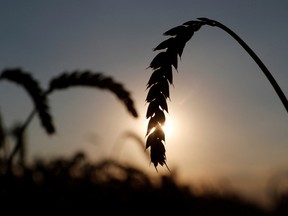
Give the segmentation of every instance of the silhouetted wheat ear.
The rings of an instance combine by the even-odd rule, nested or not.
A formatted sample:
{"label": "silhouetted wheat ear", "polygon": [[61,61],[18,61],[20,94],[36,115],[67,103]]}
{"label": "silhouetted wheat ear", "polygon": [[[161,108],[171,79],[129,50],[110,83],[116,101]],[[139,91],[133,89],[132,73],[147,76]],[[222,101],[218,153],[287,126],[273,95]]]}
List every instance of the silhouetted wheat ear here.
{"label": "silhouetted wheat ear", "polygon": [[167,98],[170,98],[169,91],[169,84],[173,85],[173,80],[172,67],[177,70],[178,62],[178,57],[181,58],[185,45],[191,38],[193,36],[194,32],[199,30],[201,26],[206,25],[220,28],[226,32],[231,36],[242,46],[258,65],[269,81],[278,95],[287,111],[288,113],[288,101],[285,95],[272,75],[263,63],[250,47],[235,33],[230,29],[224,25],[214,20],[211,20],[207,18],[197,18],[199,19],[186,22],[165,32],[164,35],[171,37],[162,42],[154,48],[154,51],[160,50],[164,50],[156,55],[151,62],[149,67],[153,69],[153,72],[147,84],[148,93],[146,98],[146,102],[149,103],[147,110],[146,117],[149,121],[146,136],[147,136],[146,143],[146,149],[150,147],[151,154],[150,152],[151,161],[154,165],[156,169],[158,164],[167,166],[166,162],[165,147],[164,148],[165,140],[165,135],[162,128],[165,122],[165,112],[168,113]]}
{"label": "silhouetted wheat ear", "polygon": [[34,103],[36,109],[39,115],[40,120],[43,126],[48,134],[52,134],[55,133],[55,128],[53,122],[52,116],[51,116],[48,103],[48,100],[42,89],[37,81],[31,76],[29,72],[25,72],[18,68],[14,69],[7,69],[3,71],[0,77],[0,81],[5,79],[16,83],[22,86],[28,93],[32,99]]}
{"label": "silhouetted wheat ear", "polygon": [[156,169],[159,163],[162,167],[164,164],[168,168],[166,161],[166,151],[164,146],[165,142],[165,135],[162,127],[165,123],[165,112],[168,113],[167,98],[169,98],[170,100],[169,85],[173,85],[173,74],[172,72],[173,68],[177,70],[178,64],[178,57],[181,58],[186,42],[191,39],[195,31],[199,30],[202,25],[201,21],[192,21],[183,25],[172,28],[164,33],[165,36],[172,36],[155,47],[152,51],[164,50],[157,54],[151,62],[149,67],[153,69],[153,72],[147,84],[148,93],[146,98],[146,102],[149,103],[147,110],[146,117],[149,121],[146,136],[147,136],[146,143],[146,149],[150,147],[150,158]]}
{"label": "silhouetted wheat ear", "polygon": [[69,73],[65,72],[57,77],[51,80],[50,83],[49,89],[46,94],[48,94],[55,90],[60,89],[64,89],[69,87],[82,86],[94,87],[102,89],[106,89],[110,91],[115,94],[120,101],[123,102],[126,108],[133,117],[138,117],[138,115],[134,105],[134,102],[131,97],[129,91],[125,89],[121,83],[115,81],[112,77],[106,76],[101,73],[96,73],[88,71],[76,71]]}

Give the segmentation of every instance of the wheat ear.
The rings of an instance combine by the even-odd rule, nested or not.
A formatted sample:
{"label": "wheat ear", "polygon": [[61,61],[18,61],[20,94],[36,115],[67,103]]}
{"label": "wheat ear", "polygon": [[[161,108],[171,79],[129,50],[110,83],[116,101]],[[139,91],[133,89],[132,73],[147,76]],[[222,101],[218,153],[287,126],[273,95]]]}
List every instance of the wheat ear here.
{"label": "wheat ear", "polygon": [[[0,77],[0,80],[8,80],[18,84],[24,88],[28,93],[32,99],[34,103],[35,108],[37,111],[39,115],[42,125],[45,129],[48,134],[52,134],[55,133],[55,128],[53,123],[53,119],[49,109],[48,100],[42,89],[37,81],[33,78],[29,72],[22,71],[21,69],[17,68],[15,69],[7,69],[3,71]],[[27,125],[23,125],[23,130],[24,130]]]}
{"label": "wheat ear", "polygon": [[139,117],[135,108],[133,99],[132,99],[129,91],[124,88],[123,84],[115,81],[112,77],[106,76],[101,73],[96,73],[89,71],[75,71],[70,73],[65,72],[50,81],[50,85],[47,94],[53,92],[54,90],[65,89],[69,87],[82,86],[94,87],[108,90],[115,94],[119,100],[123,103],[130,114],[134,117]]}
{"label": "wheat ear", "polygon": [[146,117],[149,121],[146,136],[147,136],[146,143],[146,149],[150,147],[150,153],[151,161],[157,169],[157,164],[164,165],[168,168],[166,161],[166,151],[164,146],[165,142],[165,135],[162,127],[165,123],[165,112],[168,113],[167,99],[170,98],[169,85],[173,85],[173,74],[172,72],[173,68],[177,71],[178,63],[178,57],[180,58],[186,43],[193,35],[194,31],[197,31],[201,26],[201,21],[194,21],[193,25],[185,26],[180,26],[170,29],[163,34],[167,36],[172,36],[155,47],[152,51],[164,50],[157,54],[151,62],[148,68],[152,68],[153,70],[152,74],[147,84],[148,94],[147,92],[146,102],[149,103],[147,110]]}
{"label": "wheat ear", "polygon": [[234,32],[226,26],[214,20],[211,20],[207,18],[197,18],[199,19],[186,22],[165,32],[164,35],[171,37],[159,44],[154,50],[164,50],[156,55],[152,61],[149,67],[153,69],[153,72],[147,84],[148,93],[146,98],[146,102],[149,103],[147,110],[146,117],[149,121],[146,136],[147,136],[146,143],[146,149],[150,147],[151,162],[152,162],[156,168],[158,164],[162,165],[166,165],[166,159],[164,143],[165,143],[165,135],[162,129],[162,127],[165,122],[165,112],[168,113],[167,98],[169,98],[169,84],[173,85],[173,80],[172,67],[177,70],[178,62],[178,57],[181,58],[185,45],[192,37],[195,31],[197,31],[204,25],[217,27],[223,30],[233,37],[248,53],[258,65],[266,77],[268,79],[288,112],[288,102],[286,97],[276,81],[265,65],[248,45]]}

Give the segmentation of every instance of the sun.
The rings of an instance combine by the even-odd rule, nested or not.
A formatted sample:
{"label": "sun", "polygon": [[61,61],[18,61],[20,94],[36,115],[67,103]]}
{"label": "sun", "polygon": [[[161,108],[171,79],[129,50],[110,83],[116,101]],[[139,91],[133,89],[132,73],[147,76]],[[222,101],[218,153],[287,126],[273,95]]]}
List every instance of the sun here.
{"label": "sun", "polygon": [[[159,125],[162,129],[165,135],[166,139],[166,140],[170,140],[175,137],[178,131],[179,130],[177,126],[179,125],[177,121],[175,121],[174,116],[172,119],[170,116],[167,112],[163,112],[165,113],[165,121],[163,125]],[[149,121],[149,119],[145,119],[145,121],[143,121],[143,126],[141,126],[142,130],[144,130],[144,133],[147,132],[147,125]],[[149,134],[153,133],[155,130],[155,128],[152,128],[146,136]]]}
{"label": "sun", "polygon": [[170,116],[167,114],[164,116],[166,117],[164,125],[162,126],[163,132],[164,130],[165,135],[169,137],[172,136],[175,131],[175,129],[173,125],[173,121],[172,121]]}

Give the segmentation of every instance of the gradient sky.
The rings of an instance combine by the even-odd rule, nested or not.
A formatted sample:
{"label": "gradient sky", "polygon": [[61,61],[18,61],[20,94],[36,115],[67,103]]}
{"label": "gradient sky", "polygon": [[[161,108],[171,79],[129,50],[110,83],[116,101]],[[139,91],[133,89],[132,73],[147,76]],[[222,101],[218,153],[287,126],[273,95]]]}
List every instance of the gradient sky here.
{"label": "gradient sky", "polygon": [[[0,0],[0,69],[20,67],[31,73],[40,83],[43,88],[47,88],[50,79],[66,71],[83,70],[87,69],[107,75],[122,83],[130,91],[140,117],[135,120],[111,92],[90,88],[73,88],[55,92],[49,98],[50,105],[57,131],[56,135],[48,137],[40,124],[39,119],[35,117],[28,129],[28,158],[72,155],[74,151],[83,150],[93,160],[110,157],[139,166],[154,174],[155,169],[144,156],[143,151],[132,138],[123,140],[123,134],[128,131],[133,132],[144,140],[147,124],[145,117],[147,107],[145,103],[147,83],[152,71],[147,68],[156,54],[152,49],[165,39],[164,32],[187,21],[201,17],[205,17],[219,21],[235,31],[255,52],[271,72],[286,95],[288,95],[288,66],[287,57],[288,43],[287,14],[288,2],[283,0],[275,1],[263,0],[245,1],[225,0],[149,1],[72,0],[48,1],[17,0],[11,1]],[[167,134],[167,163],[171,170],[176,171],[179,179],[193,183],[202,181],[213,182],[228,180],[232,186],[254,192],[266,186],[268,180],[274,173],[287,170],[288,166],[288,119],[287,112],[269,82],[254,61],[230,36],[220,29],[205,26],[200,29],[186,45],[178,69],[174,74],[174,87],[170,88],[171,101],[168,102],[169,112],[173,127],[171,134]],[[12,83],[2,81],[0,87],[1,112],[5,124],[9,129],[16,122],[25,120],[33,108],[31,100],[24,90]],[[121,141],[123,146],[116,151],[112,151]],[[166,168],[158,167],[160,173],[167,173]]]}

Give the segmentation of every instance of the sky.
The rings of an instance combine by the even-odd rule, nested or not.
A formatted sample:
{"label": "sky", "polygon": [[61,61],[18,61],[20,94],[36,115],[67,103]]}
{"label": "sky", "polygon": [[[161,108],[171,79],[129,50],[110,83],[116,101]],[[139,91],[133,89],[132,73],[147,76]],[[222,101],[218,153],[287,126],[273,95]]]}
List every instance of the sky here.
{"label": "sky", "polygon": [[[110,92],[96,88],[78,87],[57,91],[49,96],[50,107],[57,133],[51,136],[46,135],[36,115],[28,127],[27,134],[28,143],[27,152],[29,159],[63,156],[68,157],[79,150],[84,151],[91,160],[100,160],[104,158],[111,158],[141,167],[148,172],[156,175],[168,173],[166,168],[158,167],[158,174],[145,156],[145,152],[133,136],[124,136],[129,133],[139,137],[144,141],[147,127],[145,98],[147,94],[146,85],[152,72],[148,66],[157,53],[152,49],[168,37],[162,34],[171,28],[202,16],[213,19],[229,27],[247,43],[268,68],[285,94],[288,95],[288,66],[286,54],[288,49],[288,31],[286,27],[288,19],[288,2],[283,0],[275,2],[265,0],[243,1],[227,0],[143,1],[79,0],[41,1],[0,0],[0,70],[19,67],[28,72],[46,89],[50,80],[64,72],[91,70],[112,77],[116,81],[123,84],[133,98],[139,117],[135,118],[130,115],[120,101]],[[167,164],[180,180],[189,183],[215,183],[228,182],[231,186],[258,196],[259,190],[263,192],[272,176],[288,171],[288,119],[287,112],[274,90],[260,69],[247,53],[226,33],[220,29],[204,26],[187,43],[182,56],[178,63],[178,72],[173,72],[174,86],[170,86],[169,115],[171,129],[166,135],[166,148]],[[17,122],[23,122],[34,108],[31,99],[23,89],[13,83],[1,81],[0,86],[0,107],[5,127],[10,128]]]}

